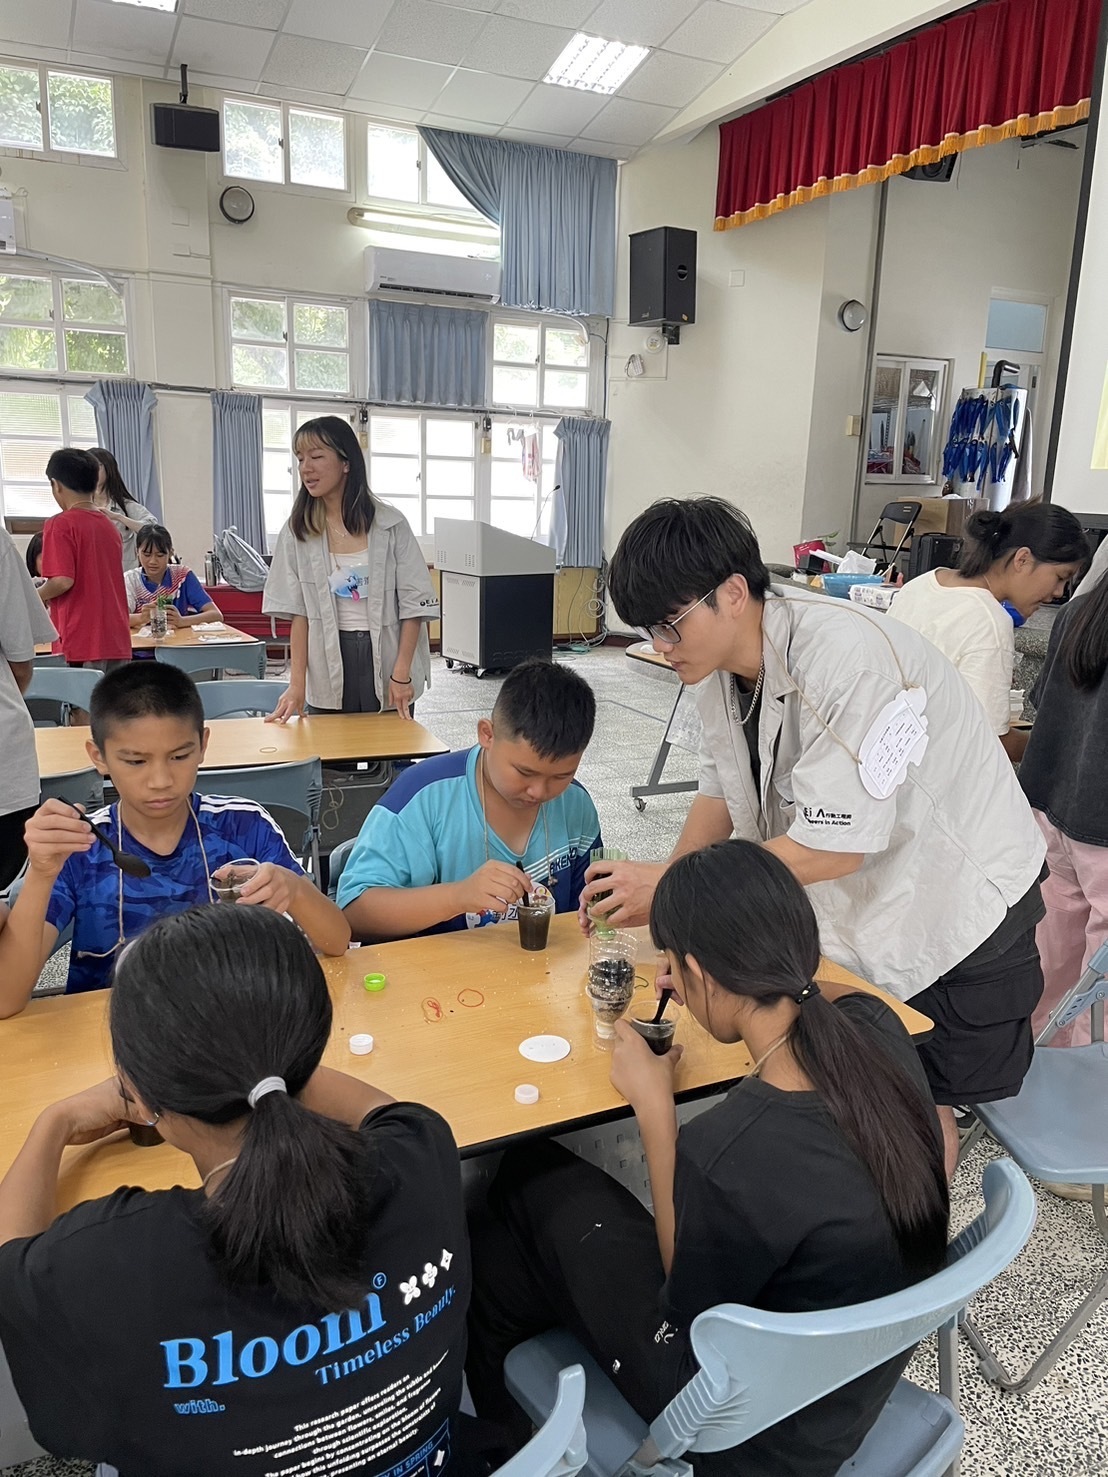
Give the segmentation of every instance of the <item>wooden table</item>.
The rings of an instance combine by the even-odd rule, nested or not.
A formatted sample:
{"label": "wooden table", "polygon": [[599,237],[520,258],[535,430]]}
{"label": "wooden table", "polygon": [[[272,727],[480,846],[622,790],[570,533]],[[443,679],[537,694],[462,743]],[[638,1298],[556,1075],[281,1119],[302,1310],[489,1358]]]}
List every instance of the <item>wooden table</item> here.
{"label": "wooden table", "polygon": [[670,751],[675,746],[686,748],[691,747],[689,735],[700,726],[692,692],[682,684],[665,656],[655,651],[649,640],[627,646],[625,654],[629,660],[642,664],[646,675],[669,683],[676,679],[678,686],[672,708],[646,783],[632,786],[629,791],[639,812],[645,810],[647,797],[658,795],[695,792],[698,788],[698,780],[664,781],[662,777]]}
{"label": "wooden table", "polygon": [[[404,720],[395,712],[372,714],[325,714],[296,719],[285,725],[267,723],[260,716],[212,720],[209,724],[210,737],[202,768],[217,769],[283,763],[318,757],[325,763],[347,763],[420,758],[447,753],[449,748],[416,722]],[[45,778],[88,767],[87,745],[92,732],[86,727],[35,729],[40,777]]]}
{"label": "wooden table", "polygon": [[[259,645],[257,638],[236,628],[224,624],[222,630],[198,631],[192,626],[171,631],[165,638],[157,639],[148,635],[142,636],[132,632],[132,650],[151,650],[170,647],[217,647],[227,644]],[[49,655],[52,650],[52,643],[38,643],[35,648],[36,655]]]}
{"label": "wooden table", "polygon": [[[609,1083],[610,1054],[595,1045],[591,1009],[583,992],[588,947],[572,914],[554,919],[549,948],[541,954],[521,952],[514,924],[351,950],[344,958],[322,961],[334,1002],[334,1026],[323,1061],[400,1097],[426,1103],[448,1118],[464,1155],[478,1154],[507,1141],[628,1115],[631,1109]],[[33,1001],[21,1015],[0,1023],[0,1175],[8,1168],[38,1113],[51,1102],[103,1079],[112,1073],[106,1018],[108,991]],[[123,1137],[110,1143],[67,1150],[59,1191],[62,1208],[129,1183],[152,1188],[198,1184],[192,1162],[168,1146],[139,1150]],[[746,1047],[719,1045],[683,1010],[676,1037],[686,1048],[677,1075],[678,1096],[684,1100],[713,1093],[750,1070]],[[568,1058],[543,1066],[522,1058],[519,1042],[540,1032],[562,1035],[572,1044]],[[632,1007],[653,1005],[654,953],[645,937],[640,947],[640,985]],[[926,1035],[931,1022],[910,1007],[889,1001],[912,1033]],[[355,1057],[348,1049],[349,1036],[366,1031],[376,1038],[373,1054]],[[879,993],[835,965],[825,964],[820,976]],[[534,1106],[517,1105],[513,1092],[520,1083],[535,1083],[542,1094]],[[385,972],[388,982],[382,993],[367,993],[362,982],[368,972]]]}

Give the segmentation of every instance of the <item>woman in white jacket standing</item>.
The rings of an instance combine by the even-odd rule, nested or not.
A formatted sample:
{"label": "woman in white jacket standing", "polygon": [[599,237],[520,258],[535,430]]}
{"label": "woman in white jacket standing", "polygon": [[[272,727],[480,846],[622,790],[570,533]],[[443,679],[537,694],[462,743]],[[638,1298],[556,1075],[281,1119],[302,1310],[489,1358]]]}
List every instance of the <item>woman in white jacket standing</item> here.
{"label": "woman in white jacket standing", "polygon": [[339,417],[326,416],[304,423],[293,441],[302,481],[289,520],[280,532],[263,598],[263,612],[291,619],[291,670],[289,683],[270,719],[281,722],[306,711],[376,712],[385,707],[409,719],[414,701],[429,684],[430,657],[426,623],[439,615],[425,560],[403,514],[371,495],[362,450],[350,425]]}

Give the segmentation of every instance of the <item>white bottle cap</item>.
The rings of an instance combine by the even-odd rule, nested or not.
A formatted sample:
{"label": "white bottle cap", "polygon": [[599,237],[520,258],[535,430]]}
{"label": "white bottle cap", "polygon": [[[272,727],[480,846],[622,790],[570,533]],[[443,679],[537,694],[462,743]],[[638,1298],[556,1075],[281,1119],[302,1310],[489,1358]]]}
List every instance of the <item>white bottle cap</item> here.
{"label": "white bottle cap", "polygon": [[516,1087],[514,1095],[517,1103],[521,1105],[531,1105],[539,1101],[540,1093],[538,1087],[531,1084],[521,1084]]}
{"label": "white bottle cap", "polygon": [[374,1048],[374,1037],[370,1034],[357,1034],[350,1037],[349,1042],[349,1048],[352,1053],[358,1055],[370,1054]]}

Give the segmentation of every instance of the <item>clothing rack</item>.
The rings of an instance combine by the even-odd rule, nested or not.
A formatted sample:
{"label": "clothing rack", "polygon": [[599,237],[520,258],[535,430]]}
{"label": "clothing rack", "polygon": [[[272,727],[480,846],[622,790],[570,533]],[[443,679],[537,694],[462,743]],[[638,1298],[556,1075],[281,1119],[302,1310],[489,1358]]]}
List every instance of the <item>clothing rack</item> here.
{"label": "clothing rack", "polygon": [[995,387],[962,389],[954,408],[942,460],[942,474],[958,495],[987,497],[992,508],[1001,509],[1012,499],[1016,468],[1027,474],[1029,467],[1019,465],[1030,452],[1030,421],[1026,411],[1027,391],[1018,385],[1006,384]]}

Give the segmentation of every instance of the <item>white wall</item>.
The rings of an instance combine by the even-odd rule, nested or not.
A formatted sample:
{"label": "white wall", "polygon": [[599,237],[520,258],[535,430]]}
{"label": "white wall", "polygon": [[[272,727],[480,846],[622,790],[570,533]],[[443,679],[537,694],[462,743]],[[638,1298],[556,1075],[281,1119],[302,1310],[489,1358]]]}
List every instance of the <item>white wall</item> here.
{"label": "white wall", "polygon": [[[713,127],[692,143],[655,147],[623,168],[621,182],[618,311],[627,309],[627,233],[663,224],[693,227],[699,234],[697,322],[658,361],[646,357],[647,377],[629,381],[623,372],[628,353],[642,350],[643,330],[612,326],[609,412],[612,422],[608,517],[608,550],[631,518],[655,497],[718,492],[733,499],[750,514],[769,561],[786,561],[797,539],[835,532],[848,539],[859,439],[847,434],[849,417],[862,415],[867,331],[846,334],[837,323],[837,307],[849,297],[869,303],[878,193],[876,187],[850,191],[726,233],[712,231],[718,135]],[[1016,141],[966,153],[951,184],[890,182],[876,351],[953,360],[953,389],[977,382],[991,292],[997,288],[1051,299],[1049,350],[1053,359],[1061,326],[1080,174],[1080,154],[1051,147],[1024,149]],[[859,525],[872,524],[876,507],[901,494],[902,488],[864,487]],[[1037,424],[1045,434],[1053,385],[1053,362],[1040,383]],[[1041,485],[1045,435],[1039,441],[1037,481]],[[726,285],[736,269],[746,274],[742,287]]]}
{"label": "white wall", "polygon": [[[622,168],[617,309],[626,312],[628,293],[628,234],[668,223],[698,230],[697,323],[682,330],[680,345],[668,348],[660,362],[646,364],[651,377],[630,381],[623,373],[628,354],[641,351],[645,330],[614,323],[611,336],[609,410],[612,423],[607,519],[607,547],[612,550],[622,528],[656,497],[720,494],[747,510],[771,559],[786,557],[800,516],[805,480],[828,209],[824,201],[742,231],[712,232],[717,148],[714,129],[691,143],[650,150]],[[743,274],[742,286],[727,285],[735,272]]]}

